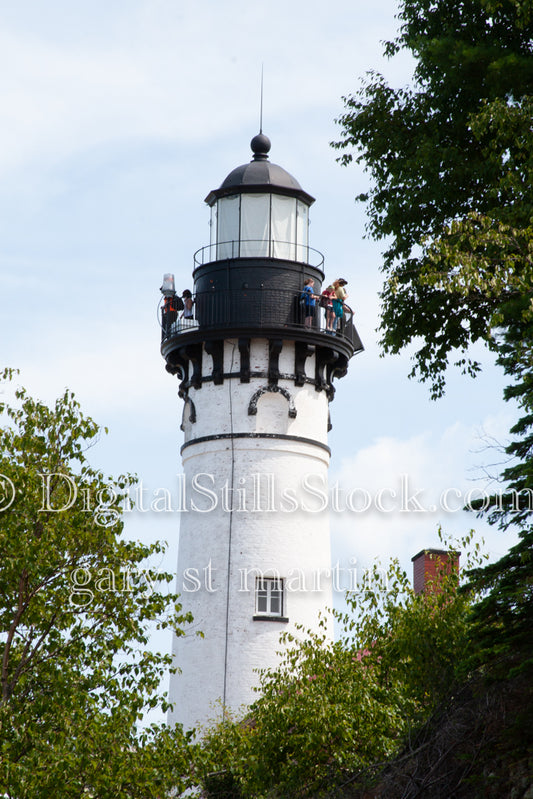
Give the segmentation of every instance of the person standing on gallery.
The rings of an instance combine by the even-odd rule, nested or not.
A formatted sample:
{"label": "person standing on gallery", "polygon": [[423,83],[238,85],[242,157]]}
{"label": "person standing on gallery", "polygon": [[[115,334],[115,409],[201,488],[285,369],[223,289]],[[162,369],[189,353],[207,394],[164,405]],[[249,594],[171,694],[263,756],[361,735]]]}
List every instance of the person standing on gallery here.
{"label": "person standing on gallery", "polygon": [[328,285],[326,289],[322,292],[320,302],[321,306],[325,308],[326,333],[333,334],[335,329],[336,319],[333,308],[333,299],[336,297],[333,285]]}
{"label": "person standing on gallery", "polygon": [[171,334],[172,326],[177,319],[178,313],[178,299],[175,294],[168,294],[164,296],[162,314],[162,320],[163,334],[165,337]]}
{"label": "person standing on gallery", "polygon": [[335,315],[334,328],[336,330],[338,326],[338,321],[344,317],[344,305],[347,298],[348,294],[345,288],[347,281],[343,278],[339,278],[333,282],[333,287],[335,292],[335,296],[333,300],[333,310]]}
{"label": "person standing on gallery", "polygon": [[[181,315],[181,319],[186,320],[193,320],[193,309],[194,301],[190,290],[187,289],[182,292],[183,306],[183,311]],[[193,321],[185,321],[183,326],[187,327],[191,325]]]}
{"label": "person standing on gallery", "polygon": [[304,288],[302,293],[302,297],[304,301],[305,308],[304,327],[311,328],[315,314],[316,300],[316,296],[313,292],[314,282],[313,278],[307,278],[304,282]]}

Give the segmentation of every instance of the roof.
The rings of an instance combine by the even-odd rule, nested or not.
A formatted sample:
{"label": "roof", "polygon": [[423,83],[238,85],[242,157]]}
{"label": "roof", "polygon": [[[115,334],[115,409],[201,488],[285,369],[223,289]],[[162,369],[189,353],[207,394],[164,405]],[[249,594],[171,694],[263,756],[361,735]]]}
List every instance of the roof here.
{"label": "roof", "polygon": [[309,206],[314,202],[314,198],[303,190],[298,181],[282,167],[269,161],[268,156],[271,144],[268,137],[261,133],[253,138],[250,145],[254,155],[251,162],[237,167],[230,172],[219,188],[210,192],[204,201],[211,207],[218,198],[235,194],[268,192],[282,194],[296,197]]}

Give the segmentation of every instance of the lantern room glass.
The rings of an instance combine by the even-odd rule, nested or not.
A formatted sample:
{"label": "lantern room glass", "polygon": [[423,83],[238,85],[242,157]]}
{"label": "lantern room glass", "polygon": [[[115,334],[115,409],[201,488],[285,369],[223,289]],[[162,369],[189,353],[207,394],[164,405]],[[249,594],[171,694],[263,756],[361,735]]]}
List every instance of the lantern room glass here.
{"label": "lantern room glass", "polygon": [[238,257],[269,257],[307,262],[308,256],[308,206],[297,198],[279,194],[250,192],[219,198],[212,209],[211,230],[212,235],[216,224],[216,235],[212,239],[212,244],[216,243],[216,256],[219,260]]}
{"label": "lantern room glass", "polygon": [[217,259],[223,259],[235,257],[238,253],[239,229],[240,205],[240,196],[236,195],[227,197],[218,202],[217,225]]}
{"label": "lantern room glass", "polygon": [[270,253],[269,231],[271,210],[270,205],[271,194],[247,194],[241,195],[240,230],[240,257],[268,257]]}
{"label": "lantern room glass", "polygon": [[296,260],[307,263],[309,259],[308,235],[309,231],[309,206],[299,200],[297,202],[296,229]]}

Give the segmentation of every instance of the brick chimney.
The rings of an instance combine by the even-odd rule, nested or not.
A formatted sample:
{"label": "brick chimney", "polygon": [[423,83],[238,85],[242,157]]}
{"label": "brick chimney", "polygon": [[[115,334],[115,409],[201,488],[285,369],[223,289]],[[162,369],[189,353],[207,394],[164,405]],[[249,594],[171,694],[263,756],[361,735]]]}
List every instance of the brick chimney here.
{"label": "brick chimney", "polygon": [[445,574],[451,574],[453,570],[458,571],[460,553],[454,551],[450,551],[435,549],[426,549],[421,551],[412,558],[413,566],[413,586],[415,594],[418,595],[428,589],[433,591],[438,590],[439,577],[441,577]]}

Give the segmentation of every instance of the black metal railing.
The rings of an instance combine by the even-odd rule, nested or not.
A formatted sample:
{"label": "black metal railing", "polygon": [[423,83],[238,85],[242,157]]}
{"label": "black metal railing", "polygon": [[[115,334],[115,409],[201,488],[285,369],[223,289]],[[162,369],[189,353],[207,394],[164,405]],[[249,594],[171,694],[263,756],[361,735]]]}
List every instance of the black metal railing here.
{"label": "black metal railing", "polygon": [[306,301],[302,291],[297,292],[263,287],[256,289],[247,288],[221,291],[200,292],[193,296],[192,317],[186,318],[183,313],[161,310],[162,340],[196,331],[207,332],[219,329],[237,330],[244,329],[272,328],[339,336],[349,342],[355,350],[363,349],[353,323],[353,312],[349,306],[344,305],[342,316],[336,316],[331,306],[322,308],[317,298],[312,305]]}
{"label": "black metal railing", "polygon": [[319,251],[312,248],[307,245],[269,239],[255,240],[234,240],[216,243],[205,246],[196,251],[194,255],[194,263],[195,267],[222,260],[241,258],[270,258],[300,262],[321,269],[324,262],[324,256]]}

